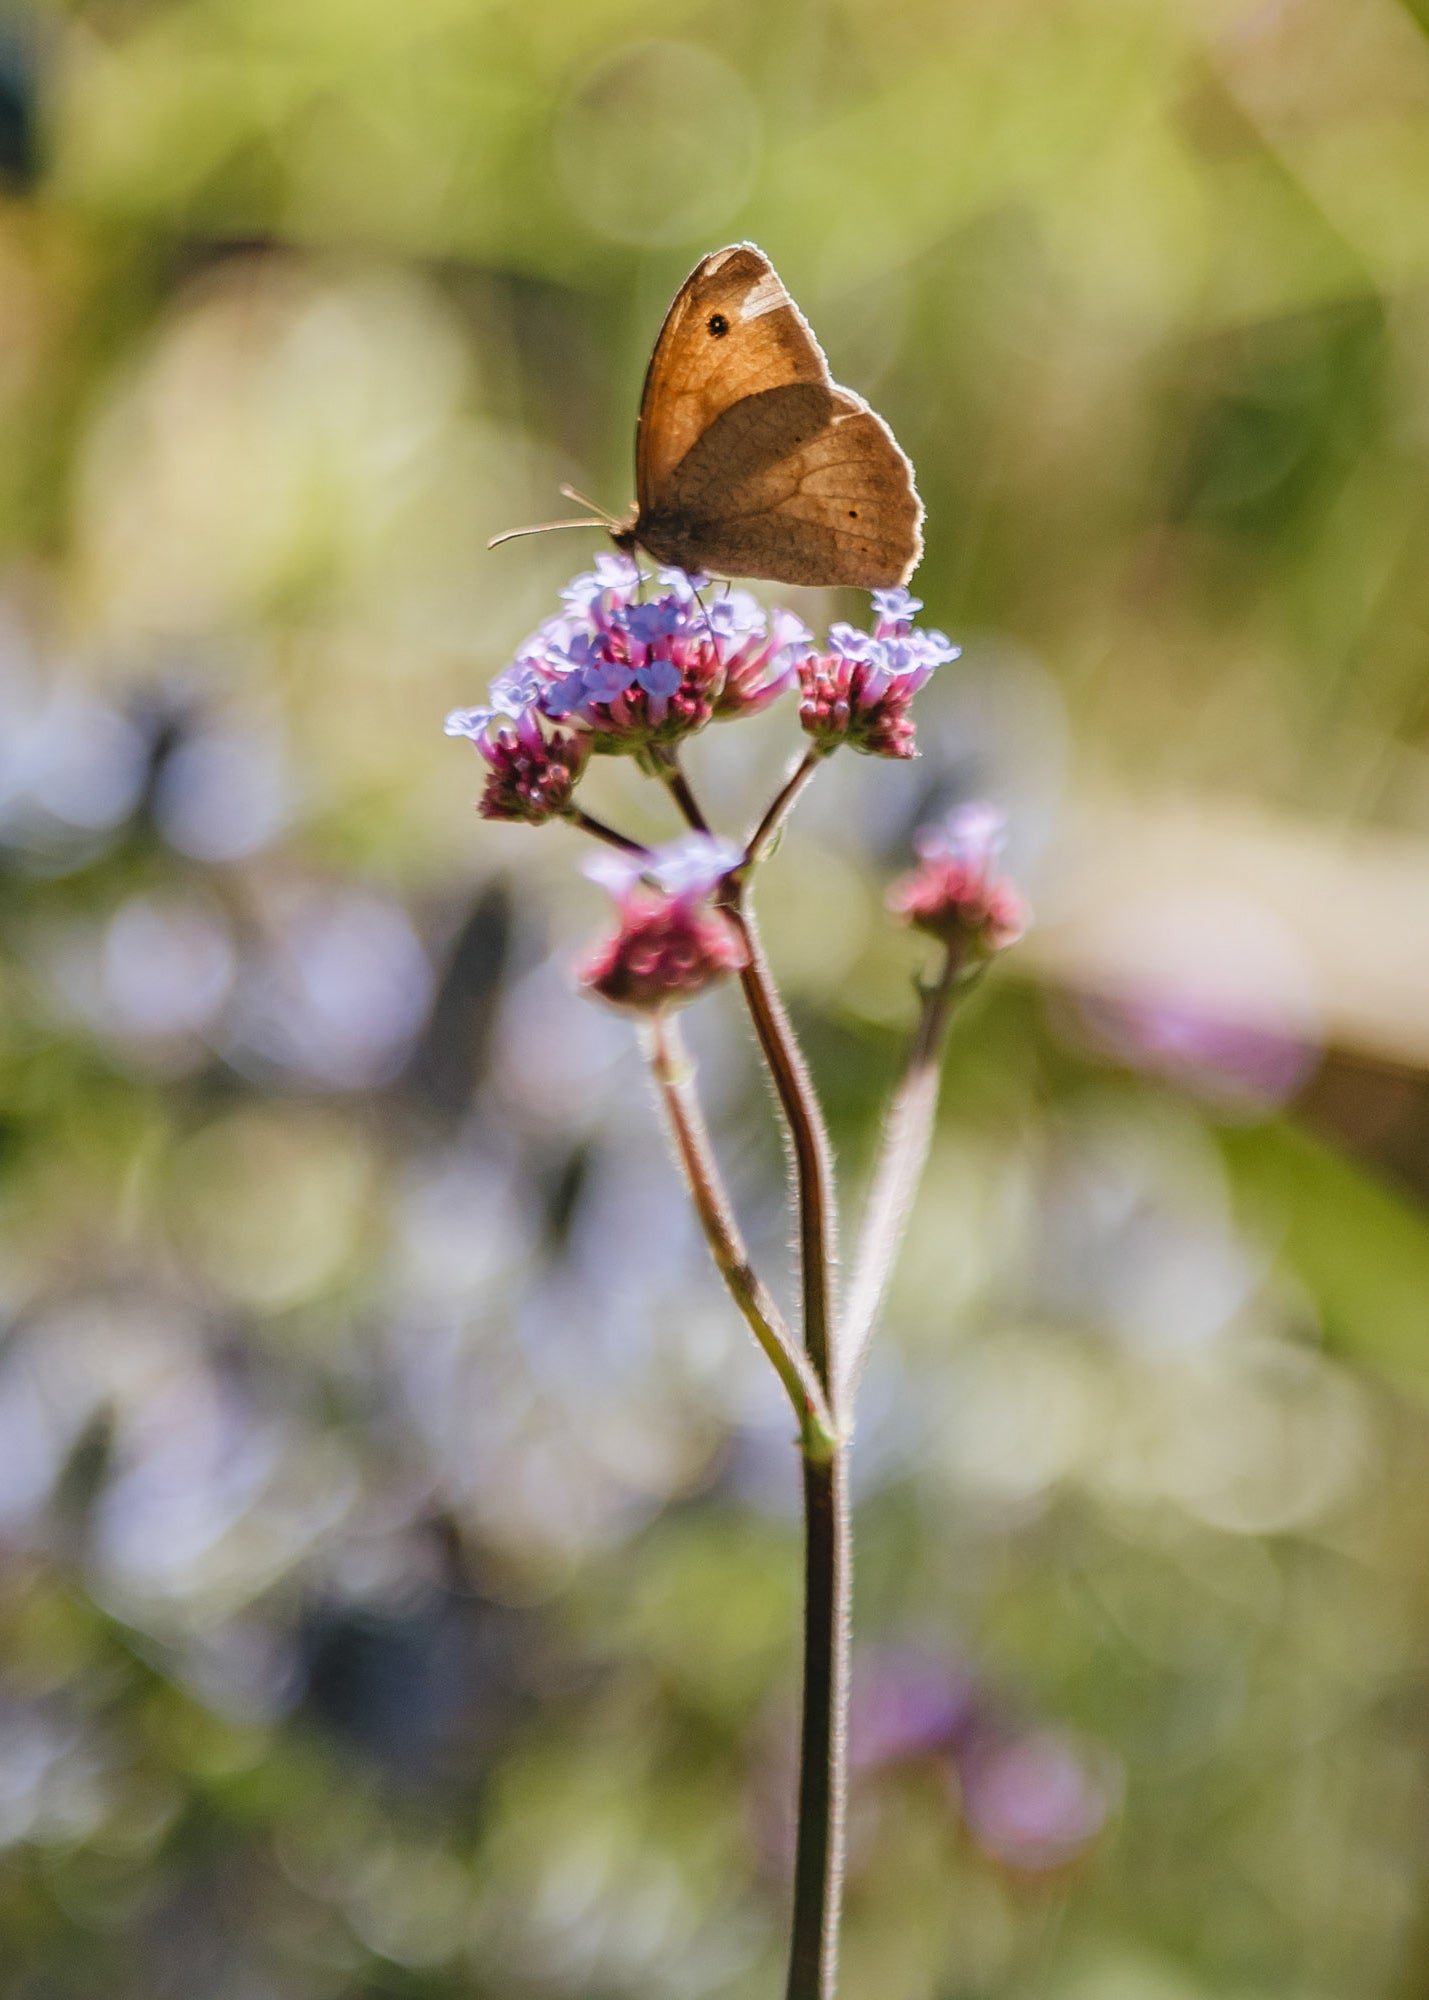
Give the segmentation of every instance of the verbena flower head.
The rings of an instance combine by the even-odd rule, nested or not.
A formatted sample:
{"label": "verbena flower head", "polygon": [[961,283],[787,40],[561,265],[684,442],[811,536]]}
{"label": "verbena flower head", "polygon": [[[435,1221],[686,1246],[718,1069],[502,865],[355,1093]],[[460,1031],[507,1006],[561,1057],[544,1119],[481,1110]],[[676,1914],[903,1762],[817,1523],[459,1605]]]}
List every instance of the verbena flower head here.
{"label": "verbena flower head", "polygon": [[827,754],[844,742],[867,754],[907,759],[915,755],[915,727],[909,712],[913,695],[925,684],[937,666],[957,658],[960,650],[940,631],[916,628],[912,621],[923,605],[902,587],[873,592],[875,619],[872,635],[840,622],[831,627],[826,651],[807,651],[797,664],[801,691],[800,721],[818,748]]}
{"label": "verbena flower head", "polygon": [[706,581],[672,568],[646,573],[625,556],[600,555],[593,570],[576,578],[562,594],[565,608],[526,640],[496,687],[511,701],[551,721],[582,728],[596,752],[630,752],[678,741],[715,719],[755,713],[793,683],[798,658],[810,641],[804,626],[787,611],[767,616],[755,600],[742,590],[702,595]]}
{"label": "verbena flower head", "polygon": [[731,842],[694,834],[643,855],[602,854],[587,864],[586,872],[616,895],[620,919],[616,932],[599,947],[581,969],[582,983],[612,1004],[643,1011],[685,1003],[710,984],[748,964],[748,952],[736,923],[711,900],[723,879],[743,861],[742,851]]}
{"label": "verbena flower head", "polygon": [[539,824],[564,814],[571,805],[573,792],[592,750],[588,736],[543,725],[533,707],[522,705],[508,687],[493,687],[493,706],[454,711],[446,718],[445,733],[469,738],[490,768],[478,810],[485,819]]}
{"label": "verbena flower head", "polygon": [[895,882],[887,893],[890,908],[950,946],[962,946],[987,956],[1017,941],[1027,927],[1028,911],[1018,892],[994,870],[1004,842],[1004,817],[991,805],[976,803],[957,807],[941,821],[921,830],[914,842],[921,858],[918,866]]}

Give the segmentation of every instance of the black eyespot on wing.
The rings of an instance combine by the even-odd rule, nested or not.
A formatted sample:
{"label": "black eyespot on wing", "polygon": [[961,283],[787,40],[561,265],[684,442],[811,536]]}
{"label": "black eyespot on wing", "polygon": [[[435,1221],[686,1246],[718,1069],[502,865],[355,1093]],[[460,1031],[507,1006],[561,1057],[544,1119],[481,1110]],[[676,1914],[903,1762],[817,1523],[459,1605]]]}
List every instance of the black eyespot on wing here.
{"label": "black eyespot on wing", "polygon": [[707,324],[709,333],[715,337],[721,337],[729,331],[729,322],[723,314],[719,312],[712,314]]}

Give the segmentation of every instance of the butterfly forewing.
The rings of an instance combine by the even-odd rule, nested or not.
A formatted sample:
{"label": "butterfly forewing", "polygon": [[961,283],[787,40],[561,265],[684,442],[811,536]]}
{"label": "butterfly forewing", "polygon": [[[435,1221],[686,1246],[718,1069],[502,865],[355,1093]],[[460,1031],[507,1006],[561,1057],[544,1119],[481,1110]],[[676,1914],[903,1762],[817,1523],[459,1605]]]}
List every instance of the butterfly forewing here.
{"label": "butterfly forewing", "polygon": [[834,384],[819,346],[762,251],[741,244],[704,259],[683,286],[667,315],[647,373],[637,437],[637,516],[626,536],[663,562],[796,583],[876,586],[905,581],[921,555],[921,509],[909,464],[884,423],[858,398]]}
{"label": "butterfly forewing", "polygon": [[705,257],[685,282],[668,312],[647,370],[637,433],[637,498],[642,511],[656,498],[669,475],[712,422],[739,400],[772,386],[799,383],[832,384],[824,357],[813,335],[763,253],[751,245],[739,245]]}

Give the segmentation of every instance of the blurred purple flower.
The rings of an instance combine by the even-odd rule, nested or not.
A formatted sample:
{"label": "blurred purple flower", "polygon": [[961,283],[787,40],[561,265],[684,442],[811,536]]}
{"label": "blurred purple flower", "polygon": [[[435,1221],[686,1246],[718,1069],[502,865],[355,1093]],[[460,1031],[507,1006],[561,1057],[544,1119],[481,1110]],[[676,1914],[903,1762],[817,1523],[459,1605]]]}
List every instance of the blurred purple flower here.
{"label": "blurred purple flower", "polygon": [[647,855],[618,856],[602,854],[587,864],[587,873],[615,894],[620,910],[619,928],[581,968],[582,983],[615,1005],[645,1010],[686,1002],[710,984],[748,963],[747,946],[731,917],[709,901],[720,881],[742,861],[741,850],[732,843],[693,833]]}
{"label": "blurred purple flower", "polygon": [[208,724],[184,736],[162,763],[155,784],[155,818],[166,839],[181,852],[203,862],[231,862],[257,852],[280,832],[290,815],[294,786],[279,741],[259,730]]}
{"label": "blurred purple flower", "polygon": [[313,883],[274,896],[268,915],[269,947],[245,969],[236,994],[227,1040],[230,1059],[246,1070],[255,1057],[339,1089],[372,1088],[397,1074],[426,1018],[433,994],[432,968],[407,914],[395,900],[353,887],[327,887]]}
{"label": "blurred purple flower", "polygon": [[1098,1772],[1088,1751],[1061,1733],[1044,1730],[976,1743],[959,1759],[960,1800],[965,1823],[978,1846],[991,1858],[1019,1872],[1041,1874],[1063,1867],[1078,1859],[1102,1831],[1116,1803],[1117,1784],[1110,1769]]}
{"label": "blurred purple flower", "polygon": [[915,629],[912,620],[922,603],[902,588],[874,592],[875,626],[871,636],[843,622],[831,626],[826,651],[807,651],[797,664],[801,690],[800,721],[818,748],[827,754],[844,742],[867,754],[906,759],[915,756],[915,727],[910,714],[911,700],[937,667],[958,657],[960,650],[940,631]]}
{"label": "blurred purple flower", "polygon": [[896,1648],[878,1653],[856,1663],[849,1718],[850,1758],[855,1768],[872,1769],[924,1756],[953,1753],[966,1738],[979,1713],[974,1680],[969,1673],[930,1653]]}
{"label": "blurred purple flower", "polygon": [[944,820],[922,829],[914,841],[921,858],[917,867],[892,883],[886,898],[891,909],[947,944],[968,946],[989,955],[1017,941],[1026,928],[1028,913],[1019,893],[993,870],[1003,843],[1003,819],[995,808],[980,801],[955,808]]}
{"label": "blurred purple flower", "polygon": [[1082,994],[1075,1000],[1078,1020],[1099,1049],[1125,1063],[1170,1077],[1216,1104],[1251,1106],[1279,1104],[1291,1098],[1316,1064],[1320,1053],[1311,1037],[1280,1026],[1233,1019],[1185,996],[1150,989],[1116,994]]}

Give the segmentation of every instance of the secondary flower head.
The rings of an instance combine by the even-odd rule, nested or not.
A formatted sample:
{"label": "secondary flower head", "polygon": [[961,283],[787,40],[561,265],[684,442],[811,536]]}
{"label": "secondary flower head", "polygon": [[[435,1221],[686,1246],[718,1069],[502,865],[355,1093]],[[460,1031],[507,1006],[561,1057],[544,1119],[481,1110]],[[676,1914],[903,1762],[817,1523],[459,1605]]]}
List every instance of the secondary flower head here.
{"label": "secondary flower head", "polygon": [[960,650],[940,631],[916,628],[912,622],[922,603],[901,587],[873,592],[875,619],[872,635],[840,622],[831,627],[826,651],[807,651],[798,662],[801,724],[819,749],[827,754],[844,742],[867,754],[907,759],[915,755],[915,727],[909,712],[914,694],[924,685],[937,666],[957,658]]}
{"label": "secondary flower head", "polygon": [[994,870],[1004,842],[1004,820],[996,808],[982,802],[957,807],[942,820],[921,830],[914,842],[921,858],[918,866],[894,882],[888,893],[888,905],[910,922],[951,946],[969,947],[987,956],[1017,941],[1025,930],[1029,915],[1020,894]]}
{"label": "secondary flower head", "polygon": [[510,688],[494,686],[492,706],[453,711],[446,719],[445,733],[468,737],[490,768],[478,810],[484,818],[538,824],[564,814],[570,807],[574,788],[590,756],[590,739],[570,731],[542,725],[535,710],[516,699]]}
{"label": "secondary flower head", "polygon": [[586,872],[614,893],[619,909],[619,926],[581,968],[582,983],[615,1005],[646,1011],[687,1002],[708,985],[748,964],[748,952],[736,923],[711,900],[720,883],[744,858],[735,844],[696,833],[644,855],[602,854],[588,862]]}
{"label": "secondary flower head", "polygon": [[745,591],[706,592],[706,580],[673,568],[646,573],[626,556],[600,555],[593,570],[576,578],[562,594],[565,608],[528,638],[497,685],[507,696],[548,720],[582,728],[596,751],[617,752],[676,742],[711,721],[756,712],[793,683],[797,660],[810,641],[804,626],[787,611],[768,616]]}

